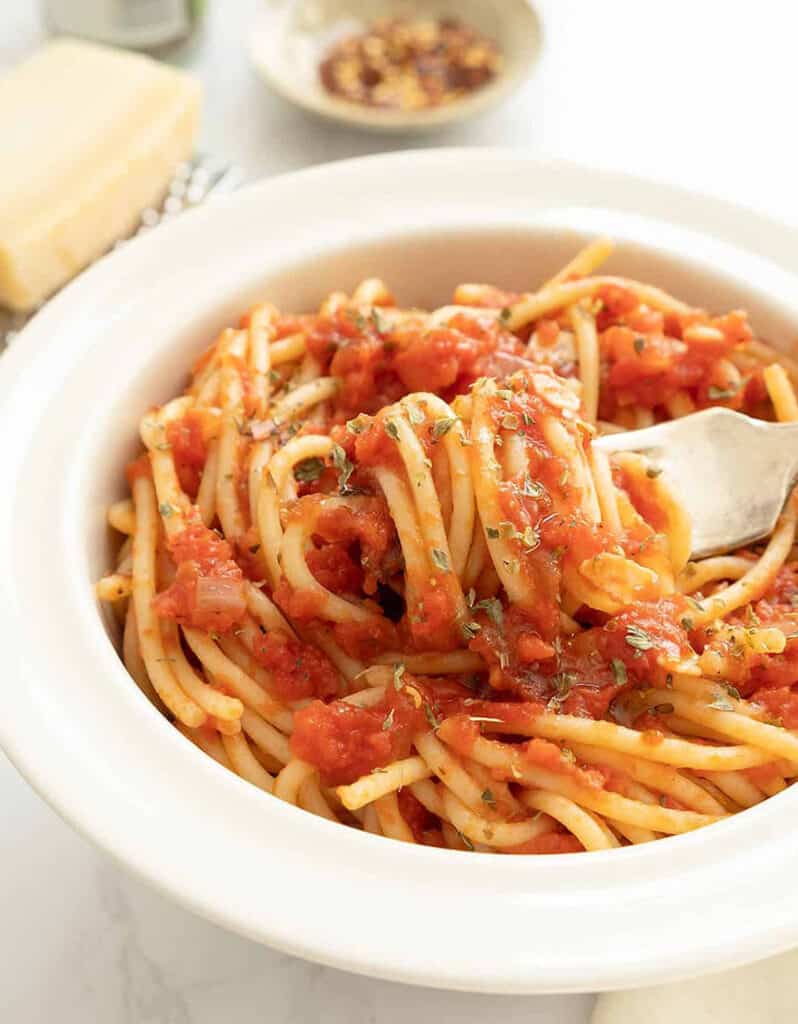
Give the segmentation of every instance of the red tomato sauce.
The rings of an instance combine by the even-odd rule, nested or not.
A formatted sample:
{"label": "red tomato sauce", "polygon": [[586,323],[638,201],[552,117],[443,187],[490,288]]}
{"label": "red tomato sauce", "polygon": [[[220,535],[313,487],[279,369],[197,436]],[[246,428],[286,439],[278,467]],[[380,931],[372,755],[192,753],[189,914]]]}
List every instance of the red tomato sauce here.
{"label": "red tomato sauce", "polygon": [[[798,618],[798,563],[788,563],[781,568],[763,597],[731,618],[730,622],[743,628],[758,627],[776,627],[786,636],[786,646],[781,654],[761,654],[727,643],[721,644],[722,653],[726,655],[731,669],[726,677],[739,691],[742,696],[761,706],[772,720],[781,721],[784,726],[791,729],[798,728]],[[708,646],[713,644],[712,636],[704,636]]]}
{"label": "red tomato sauce", "polygon": [[[475,701],[463,708],[459,714],[447,718],[441,733],[448,745],[463,757],[470,757],[474,744],[481,734],[481,720],[488,719],[494,723],[491,727],[495,735],[496,731],[522,734],[534,726],[534,720],[545,710],[540,703],[529,702],[516,704],[496,701]],[[533,738],[515,747],[524,760],[544,770],[568,775],[575,782],[595,788],[603,788],[608,774],[594,766],[582,767],[577,764],[574,756],[567,748],[545,739]],[[507,772],[505,781],[514,782],[513,773]],[[503,770],[498,769],[497,777],[505,778]],[[503,723],[504,728],[500,730],[497,720]]]}
{"label": "red tomato sauce", "polygon": [[763,690],[788,688],[798,684],[798,643],[791,639],[782,654],[756,655],[747,663],[748,673],[734,681],[742,695],[757,701]]}
{"label": "red tomato sauce", "polygon": [[382,701],[372,708],[360,708],[339,700],[326,705],[317,700],[295,713],[291,747],[296,756],[314,765],[327,785],[348,784],[378,768],[409,755],[414,734],[428,727],[424,714],[407,693],[389,686]]}
{"label": "red tomato sauce", "polygon": [[[505,519],[520,536],[510,540],[518,569],[527,579],[535,595],[535,605],[527,613],[542,637],[550,639],[558,634],[560,617],[559,598],[561,589],[563,548],[556,543],[550,543],[550,538],[544,539],[542,528],[548,526],[552,519],[531,514],[524,508],[514,485],[504,485],[499,488],[499,502]],[[524,536],[526,529],[532,530],[530,544],[525,543]],[[495,528],[501,533],[507,529],[500,523]]]}
{"label": "red tomato sauce", "polygon": [[166,431],[166,439],[171,448],[180,486],[192,499],[196,497],[207,455],[207,446],[204,435],[202,414],[190,409],[182,419],[169,421]]}
{"label": "red tomato sauce", "polygon": [[535,738],[528,741],[522,748],[523,759],[547,771],[565,774],[578,784],[598,789],[605,787],[606,775],[602,770],[594,766],[585,768],[578,765],[574,756],[566,747],[561,747],[551,741]]}
{"label": "red tomato sauce", "polygon": [[775,762],[744,769],[741,772],[756,785],[765,785],[778,778],[783,778],[785,773],[780,762]]}
{"label": "red tomato sauce", "polygon": [[798,615],[798,563],[793,562],[782,566],[773,582],[756,606],[756,612],[759,617],[766,621],[776,613],[781,612],[792,612]]}
{"label": "red tomato sauce", "polygon": [[324,700],[336,696],[339,688],[339,677],[331,663],[321,651],[283,633],[272,631],[260,636],[253,648],[253,653],[257,661],[271,673],[273,695],[282,701],[293,701],[314,697]]}
{"label": "red tomato sauce", "polygon": [[584,847],[574,835],[562,832],[545,833],[517,846],[501,848],[500,852],[507,854],[534,854],[575,853],[584,851]]}
{"label": "red tomato sauce", "polygon": [[[721,317],[711,317],[697,310],[681,317],[668,316],[640,306],[632,293],[613,285],[600,291],[599,297],[603,304],[597,318],[602,359],[602,382],[599,415],[612,420],[620,408],[634,404],[653,409],[660,407],[680,391],[686,392],[699,407],[722,404],[734,409],[751,409],[764,397],[760,371],[753,371],[749,377],[739,381],[729,375],[719,360],[752,338],[752,333],[745,314],[736,310]],[[703,337],[695,328],[712,328]]]}
{"label": "red tomato sauce", "polygon": [[461,712],[471,696],[469,689],[448,678],[418,677],[404,671],[388,686],[381,702],[372,708],[360,708],[341,700],[326,704],[316,701],[295,713],[292,749],[297,756],[315,765],[329,785],[345,784],[410,753],[413,735],[428,731],[444,719]]}
{"label": "red tomato sauce", "polygon": [[660,681],[664,675],[659,663],[663,655],[670,663],[691,657],[692,651],[688,640],[690,605],[682,595],[673,595],[656,602],[640,602],[631,606],[609,620],[598,635],[598,644],[603,657],[609,661],[613,658],[623,662],[630,677],[639,683]]}
{"label": "red tomato sauce", "polygon": [[233,559],[230,544],[204,525],[195,511],[193,520],[168,543],[169,552],[177,568],[174,582],[154,599],[153,607],[160,617],[173,619],[183,625],[213,632],[227,632],[242,621],[246,611],[242,570]]}
{"label": "red tomato sauce", "polygon": [[[395,570],[393,564],[396,560],[393,550],[396,542],[395,531],[385,502],[381,497],[359,496],[355,505],[339,505],[324,500],[330,496],[320,494],[308,494],[298,499],[289,510],[288,519],[304,521],[311,517],[314,523],[313,536],[316,546],[308,551],[307,562],[312,573],[322,586],[337,594],[359,594],[362,589],[370,595],[375,592],[378,581]],[[302,610],[300,617],[307,618],[320,603],[313,597],[310,611]],[[290,591],[280,584],[283,600],[290,600]],[[386,566],[386,556],[393,554],[393,561]]]}
{"label": "red tomato sauce", "polygon": [[374,412],[398,399],[402,395],[401,385],[393,369],[392,360],[396,345],[387,331],[384,335],[378,328],[382,322],[377,318],[363,316],[348,309],[340,309],[328,317],[317,317],[305,335],[308,351],[321,361],[325,371],[338,378],[342,386],[336,402],[343,419],[363,412]]}
{"label": "red tomato sauce", "polygon": [[260,558],[261,548],[257,528],[251,525],[235,544],[235,558],[246,578],[254,582],[261,582],[264,572],[262,562]]}
{"label": "red tomato sauce", "polygon": [[397,796],[400,814],[411,829],[417,842],[427,845],[442,845],[438,840],[440,833],[436,827],[437,820],[417,799],[408,788],[401,788]]}
{"label": "red tomato sauce", "polygon": [[473,718],[482,716],[487,717],[502,718],[501,710],[494,713],[494,707],[492,703],[475,701],[459,713],[453,713],[448,716],[441,729],[441,736],[452,749],[465,758],[469,758],[473,751],[474,745],[481,735],[480,725]]}
{"label": "red tomato sauce", "polygon": [[[749,686],[740,689],[751,691],[746,694],[747,698],[764,709],[770,719],[774,720],[788,729],[798,729],[798,693],[789,685],[777,685],[773,675],[766,670],[763,674],[766,678],[764,685],[757,686],[758,680],[753,680]],[[792,676],[798,676],[796,670],[796,661],[792,660]],[[798,680],[793,677],[792,686]]]}
{"label": "red tomato sauce", "polygon": [[334,624],[333,631],[336,641],[349,656],[366,662],[387,651],[394,651],[400,649],[398,634],[395,626],[388,618],[376,617],[363,622],[357,621]]}
{"label": "red tomato sauce", "polygon": [[346,545],[336,544],[326,544],[321,547],[309,550],[306,555],[306,562],[315,579],[328,590],[340,595],[352,595],[359,594],[363,585],[364,574],[361,567],[353,559],[349,553]]}
{"label": "red tomato sauce", "polygon": [[658,662],[664,656],[670,663],[690,655],[687,632],[681,620],[690,612],[686,600],[679,595],[656,603],[632,605],[601,625],[559,638],[554,645],[542,641],[537,632],[535,621],[519,607],[504,611],[500,625],[481,617],[482,629],[468,646],[483,655],[488,665],[490,685],[497,692],[507,691],[519,700],[550,704],[552,710],[594,719],[605,717],[613,700],[627,687],[662,681],[666,674]]}
{"label": "red tomato sauce", "polygon": [[356,545],[359,552],[358,562],[364,573],[364,579],[367,592],[373,592],[376,581],[383,573],[383,563],[396,538],[395,528],[389,514],[386,502],[382,497],[361,497],[355,506],[323,507],[316,521],[315,532],[323,540],[331,544]]}
{"label": "red tomato sauce", "polygon": [[417,391],[432,391],[447,398],[465,391],[471,383],[486,372],[490,361],[498,352],[518,359],[524,356],[524,347],[517,337],[503,328],[492,314],[481,317],[463,314],[453,316],[447,324],[431,329],[412,320],[394,325],[379,315],[366,316],[343,307],[329,316],[317,318],[307,333],[308,350],[321,361],[324,369],[339,380],[341,388],[336,400],[337,418],[349,418],[360,413],[375,413],[407,394]]}
{"label": "red tomato sauce", "polygon": [[305,622],[319,618],[324,606],[324,597],[308,590],[295,590],[283,577],[278,584],[273,593],[273,599],[289,619]]}
{"label": "red tomato sauce", "polygon": [[354,443],[354,451],[357,464],[364,468],[375,468],[380,467],[389,468],[401,474],[404,464],[395,438],[386,431],[387,416],[384,410],[376,415],[374,419],[356,439]]}
{"label": "red tomato sauce", "polygon": [[450,651],[462,646],[463,638],[456,621],[454,599],[445,582],[445,577],[438,573],[430,574],[428,585],[421,590],[414,605],[408,608],[407,617],[407,625],[410,636],[411,646],[417,650]]}
{"label": "red tomato sauce", "polygon": [[125,473],[128,484],[132,489],[135,480],[140,477],[152,478],[150,461],[147,454],[143,454],[138,457],[127,464],[125,468]]}
{"label": "red tomato sauce", "polygon": [[484,365],[488,357],[498,350],[520,355],[524,350],[515,337],[501,328],[493,317],[478,318],[462,314],[453,316],[447,325],[411,336],[408,342],[398,353],[396,359],[397,372],[407,392],[430,391],[444,395],[461,393],[482,374]]}

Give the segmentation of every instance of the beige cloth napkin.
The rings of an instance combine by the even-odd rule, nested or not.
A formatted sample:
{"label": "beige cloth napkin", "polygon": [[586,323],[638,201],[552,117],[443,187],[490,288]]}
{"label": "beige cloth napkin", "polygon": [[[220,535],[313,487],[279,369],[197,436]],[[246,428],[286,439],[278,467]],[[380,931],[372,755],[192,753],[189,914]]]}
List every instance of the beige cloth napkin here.
{"label": "beige cloth napkin", "polygon": [[689,981],[650,988],[608,993],[599,995],[590,1024],[798,1024],[798,950],[738,969]]}

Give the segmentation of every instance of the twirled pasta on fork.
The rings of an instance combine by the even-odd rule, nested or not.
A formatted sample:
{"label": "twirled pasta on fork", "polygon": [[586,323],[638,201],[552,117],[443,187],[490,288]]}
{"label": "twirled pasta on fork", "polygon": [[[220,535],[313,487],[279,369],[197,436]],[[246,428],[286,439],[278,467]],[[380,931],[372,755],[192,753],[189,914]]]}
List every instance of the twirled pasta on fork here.
{"label": "twirled pasta on fork", "polygon": [[769,419],[798,420],[794,364],[754,337],[743,312],[709,316],[647,283],[596,273],[612,246],[600,238],[534,293],[515,294],[487,285],[460,285],[450,305],[431,312],[400,308],[381,280],[364,280],[351,295],[332,293],[315,314],[285,315],[267,303],[256,305],[199,357],[184,394],[143,416],[143,454],[126,468],[132,496],[109,509],[109,523],[124,536],[115,570],[96,585],[122,622],[124,663],[141,689],[182,734],[221,764],[272,795],[332,820],[411,843],[502,853],[560,853],[640,843],[707,825],[781,791],[798,775],[798,560],[795,551],[796,508],[792,501],[766,545],[691,563],[690,521],[668,483],[644,457],[626,452],[608,457],[591,444],[597,433],[640,427],[717,403]]}

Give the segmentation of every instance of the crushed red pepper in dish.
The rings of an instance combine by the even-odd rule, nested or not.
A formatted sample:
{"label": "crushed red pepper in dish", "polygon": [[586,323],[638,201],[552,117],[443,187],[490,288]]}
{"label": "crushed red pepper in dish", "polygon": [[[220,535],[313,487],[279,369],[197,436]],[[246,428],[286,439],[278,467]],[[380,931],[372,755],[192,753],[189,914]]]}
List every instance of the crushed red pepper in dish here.
{"label": "crushed red pepper in dish", "polygon": [[319,67],[322,85],[331,94],[362,105],[399,110],[421,110],[451,103],[482,87],[495,78],[502,65],[502,56],[496,42],[472,27],[456,19],[420,19],[384,18],[374,22],[363,32],[345,37],[334,44]]}

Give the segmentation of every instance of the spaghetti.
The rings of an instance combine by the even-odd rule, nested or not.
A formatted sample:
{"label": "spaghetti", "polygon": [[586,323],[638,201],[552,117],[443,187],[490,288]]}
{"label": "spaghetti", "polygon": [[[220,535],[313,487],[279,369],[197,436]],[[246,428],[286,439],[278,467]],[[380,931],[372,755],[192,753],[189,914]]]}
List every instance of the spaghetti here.
{"label": "spaghetti", "polygon": [[261,303],[220,336],[196,363],[184,394],[146,414],[140,426],[145,452],[126,469],[132,497],[112,505],[108,521],[124,538],[115,568],[96,588],[122,622],[124,663],[145,694],[200,749],[253,785],[317,815],[406,842],[500,853],[542,853],[605,849],[649,841],[715,822],[784,789],[798,774],[798,573],[795,503],[791,501],[767,544],[691,563],[689,522],[677,496],[642,455],[605,455],[590,444],[596,433],[639,427],[716,403],[770,419],[796,419],[795,366],[753,336],[744,313],[710,316],[645,283],[595,273],[612,246],[602,238],[536,292],[516,295],[487,285],[460,285],[451,304],[430,313],[398,307],[382,281],[364,280],[351,295],[331,293],[316,314],[293,316]]}

